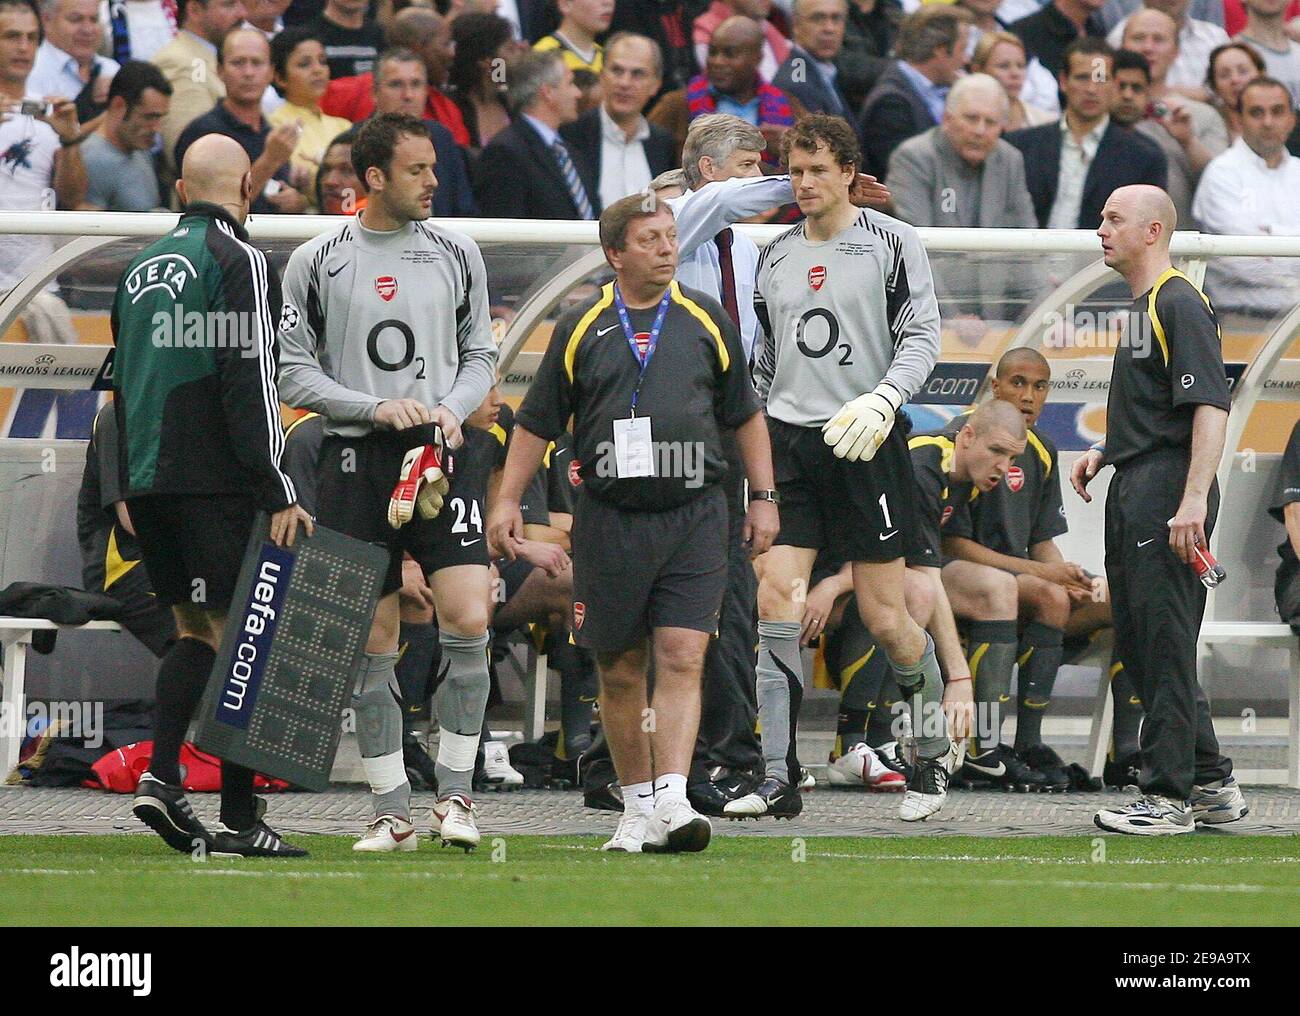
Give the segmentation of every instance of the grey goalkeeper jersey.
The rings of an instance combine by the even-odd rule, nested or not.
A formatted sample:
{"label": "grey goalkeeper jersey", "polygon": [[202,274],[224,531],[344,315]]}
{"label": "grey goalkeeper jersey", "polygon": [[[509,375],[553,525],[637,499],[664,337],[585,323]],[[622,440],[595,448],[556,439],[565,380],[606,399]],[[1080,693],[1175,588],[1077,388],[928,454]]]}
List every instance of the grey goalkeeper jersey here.
{"label": "grey goalkeeper jersey", "polygon": [[374,411],[382,400],[415,398],[431,409],[441,403],[462,421],[479,406],[495,379],[497,348],[492,336],[485,265],[477,245],[466,236],[419,221],[390,232],[369,231],[355,218],[295,249],[285,270],[280,328],[279,394],[287,404],[321,413],[328,434],[359,436],[372,432]]}
{"label": "grey goalkeeper jersey", "polygon": [[754,370],[756,386],[770,417],[798,426],[820,427],[846,402],[872,390],[882,379],[889,379],[909,401],[930,375],[940,351],[940,317],[928,260],[914,227],[871,209],[862,209],[854,223],[824,243],[808,240],[801,222],[768,245],[759,262],[755,308],[764,338]]}

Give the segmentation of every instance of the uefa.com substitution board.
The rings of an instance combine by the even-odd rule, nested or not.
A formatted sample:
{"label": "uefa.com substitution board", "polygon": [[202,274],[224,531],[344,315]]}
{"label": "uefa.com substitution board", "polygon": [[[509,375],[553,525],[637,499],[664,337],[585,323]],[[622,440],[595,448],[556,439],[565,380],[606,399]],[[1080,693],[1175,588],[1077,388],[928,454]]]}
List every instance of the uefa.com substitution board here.
{"label": "uefa.com substitution board", "polygon": [[190,735],[198,748],[267,775],[313,790],[326,790],[341,734],[341,718],[361,661],[389,559],[385,550],[318,526],[309,538],[301,528],[292,548],[280,548],[269,540],[269,518],[261,513],[246,551],[216,662]]}

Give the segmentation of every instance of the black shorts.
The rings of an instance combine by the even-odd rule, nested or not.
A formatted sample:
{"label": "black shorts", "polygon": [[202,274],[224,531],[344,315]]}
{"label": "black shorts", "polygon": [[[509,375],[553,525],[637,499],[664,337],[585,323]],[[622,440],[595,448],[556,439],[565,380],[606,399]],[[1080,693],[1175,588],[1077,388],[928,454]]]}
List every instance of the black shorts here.
{"label": "black shorts", "polygon": [[916,510],[915,481],[904,427],[896,424],[871,461],[854,463],[836,457],[819,428],[795,426],[768,417],[776,485],[780,495],[780,531],[775,544],[820,549],[833,560],[883,562],[905,557],[912,548],[911,529]]}
{"label": "black shorts", "polygon": [[727,574],[728,507],[721,487],[715,486],[685,504],[663,512],[635,512],[618,509],[581,490],[576,491],[572,543],[574,550],[574,642],[584,648],[615,653],[641,644],[653,628],[676,627],[716,634]]}
{"label": "black shorts", "polygon": [[254,502],[240,495],[153,495],[130,499],[127,503],[146,571],[159,603],[168,606],[190,603],[204,610],[223,611],[229,608],[257,511]]}
{"label": "black shorts", "polygon": [[403,553],[409,553],[427,575],[453,565],[489,565],[484,527],[486,504],[486,472],[457,452],[449,490],[439,516],[427,521],[418,515],[395,531],[387,521],[388,506],[407,450],[420,442],[418,428],[406,431],[377,433],[357,438],[326,435],[317,461],[317,520],[321,525],[388,550],[390,561],[381,592],[386,595],[400,588]]}

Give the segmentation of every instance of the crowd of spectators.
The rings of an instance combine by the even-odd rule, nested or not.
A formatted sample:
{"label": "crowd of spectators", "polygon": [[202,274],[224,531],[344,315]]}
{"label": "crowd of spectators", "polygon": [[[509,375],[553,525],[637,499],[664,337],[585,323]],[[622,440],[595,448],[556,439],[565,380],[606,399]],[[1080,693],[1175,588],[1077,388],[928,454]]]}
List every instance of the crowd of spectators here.
{"label": "crowd of spectators", "polygon": [[[401,110],[424,118],[438,153],[436,215],[587,219],[679,164],[688,125],[711,112],[733,113],[759,128],[767,142],[762,171],[778,173],[780,135],[807,111],[839,115],[856,126],[867,170],[890,185],[896,214],[918,226],[1095,228],[1105,196],[1122,184],[1151,182],[1169,190],[1182,227],[1220,233],[1297,234],[1296,102],[1300,95],[1300,4],[1271,0],[955,0],[463,0],[0,0],[0,97],[10,108],[0,129],[0,209],[79,208],[134,212],[177,206],[171,183],[185,148],[205,132],[220,132],[240,141],[253,163],[257,215],[355,211],[363,195],[338,196],[338,159],[356,125],[378,112]],[[1273,313],[1295,300],[1295,271],[1282,262],[1215,268],[1221,280],[1256,283],[1235,301],[1246,312]],[[14,104],[24,99],[54,100],[47,116],[22,116]],[[23,267],[11,252],[0,269],[11,280]]]}

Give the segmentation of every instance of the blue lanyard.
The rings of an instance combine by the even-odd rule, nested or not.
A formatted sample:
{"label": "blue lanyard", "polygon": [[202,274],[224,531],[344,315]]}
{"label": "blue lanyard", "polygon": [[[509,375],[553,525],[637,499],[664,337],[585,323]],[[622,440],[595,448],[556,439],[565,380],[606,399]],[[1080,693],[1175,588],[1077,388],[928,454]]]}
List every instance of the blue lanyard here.
{"label": "blue lanyard", "polygon": [[671,300],[671,286],[666,290],[658,308],[649,336],[649,340],[644,355],[640,351],[626,306],[618,286],[615,282],[613,292],[615,305],[625,337],[640,368],[637,384],[632,396],[631,414],[634,418],[641,386],[647,368],[656,350],[659,337]]}

